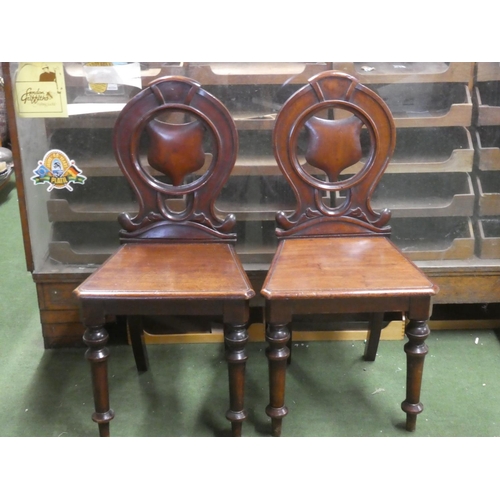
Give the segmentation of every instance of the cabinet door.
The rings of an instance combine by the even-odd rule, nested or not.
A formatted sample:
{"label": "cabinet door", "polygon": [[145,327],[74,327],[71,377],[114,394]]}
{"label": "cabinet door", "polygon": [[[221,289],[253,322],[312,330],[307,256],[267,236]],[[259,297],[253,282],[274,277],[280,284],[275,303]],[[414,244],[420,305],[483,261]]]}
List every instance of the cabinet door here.
{"label": "cabinet door", "polygon": [[[297,62],[289,63],[140,63],[119,64],[61,63],[48,69],[56,75],[56,82],[36,81],[46,70],[39,65],[29,71],[31,82],[26,76],[27,63],[4,63],[12,81],[14,118],[16,160],[22,173],[28,245],[33,257],[31,269],[42,274],[92,272],[119,246],[117,215],[136,210],[136,200],[117,165],[112,152],[112,129],[117,115],[128,100],[154,79],[168,75],[182,75],[195,79],[228,107],[237,124],[240,150],[231,177],[218,198],[215,208],[222,214],[235,213],[237,221],[237,250],[247,271],[265,274],[277,245],[275,234],[275,212],[294,210],[295,198],[273,158],[272,135],[275,118],[284,102],[311,77],[325,70],[336,69],[350,73],[385,99],[394,116],[397,128],[396,151],[371,201],[375,209],[387,207],[392,211],[392,240],[445,290],[435,301],[467,301],[500,300],[492,291],[499,275],[500,239],[500,97],[498,63]],[[43,92],[50,86],[64,98],[65,113],[22,113],[22,95],[29,85]],[[47,161],[56,159],[56,152],[62,152],[62,163],[75,169],[67,185],[47,182],[43,174]],[[458,281],[481,274],[490,278],[492,286],[464,294]],[[342,193],[324,194],[325,205],[342,203]],[[342,173],[347,177],[361,168],[366,157]],[[299,150],[299,159],[312,175],[325,175],[309,167]],[[346,117],[345,111],[336,109],[329,118]],[[368,152],[367,134],[362,131],[363,150]],[[172,206],[182,207],[183,199],[171,199]],[[449,282],[458,279],[455,296]]]}

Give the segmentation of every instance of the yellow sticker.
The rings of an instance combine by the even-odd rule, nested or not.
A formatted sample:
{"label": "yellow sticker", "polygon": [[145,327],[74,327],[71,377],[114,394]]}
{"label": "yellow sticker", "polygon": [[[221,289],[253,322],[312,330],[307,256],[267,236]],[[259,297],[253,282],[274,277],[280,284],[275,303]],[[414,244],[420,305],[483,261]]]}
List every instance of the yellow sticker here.
{"label": "yellow sticker", "polygon": [[67,102],[63,63],[43,63],[33,62],[31,63],[21,63],[15,77],[15,89],[16,105],[19,116],[24,117],[68,117]]}

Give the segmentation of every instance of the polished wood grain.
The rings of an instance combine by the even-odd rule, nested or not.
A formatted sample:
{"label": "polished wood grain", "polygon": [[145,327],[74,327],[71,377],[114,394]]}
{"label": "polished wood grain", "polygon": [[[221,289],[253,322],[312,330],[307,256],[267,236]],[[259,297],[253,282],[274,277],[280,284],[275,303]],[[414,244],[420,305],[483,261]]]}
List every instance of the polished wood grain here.
{"label": "polished wood grain", "polygon": [[419,295],[434,294],[436,287],[416,266],[407,259],[395,245],[386,238],[366,237],[326,237],[320,238],[288,239],[280,242],[272,265],[262,288],[262,293],[268,300],[298,298],[306,300],[323,298],[325,299]]}
{"label": "polished wood grain", "polygon": [[313,116],[305,124],[310,136],[305,157],[309,164],[324,171],[328,175],[328,179],[331,183],[337,181],[341,172],[345,169],[361,160],[362,156],[362,150],[360,138],[360,134],[363,122],[354,116],[339,120],[328,120]]}
{"label": "polished wood grain", "polygon": [[203,147],[204,128],[199,121],[181,124],[173,123],[166,123],[158,121],[149,121],[147,131],[151,141],[151,146],[148,151],[148,162],[150,166],[165,174],[171,179],[173,186],[180,186],[186,175],[193,173],[201,169],[205,162],[205,154]]}
{"label": "polished wood grain", "polygon": [[[149,366],[142,326],[142,317],[146,315],[213,315],[222,317],[229,379],[229,409],[226,413],[233,436],[241,436],[243,423],[247,415],[244,405],[247,329],[249,318],[249,301],[255,294],[234,249],[236,234],[232,232],[236,221],[232,213],[221,219],[215,210],[214,203],[230,174],[236,160],[238,140],[235,124],[225,106],[193,80],[180,76],[157,79],[130,100],[119,115],[114,128],[114,151],[119,167],[136,194],[139,210],[134,214],[123,213],[119,217],[121,247],[73,292],[79,303],[83,322],[86,328],[83,339],[88,348],[86,355],[91,367],[95,411],[92,418],[98,424],[100,436],[109,436],[114,411],[110,408],[107,371],[108,335],[104,327],[107,318],[122,315],[128,318],[128,328],[137,369],[144,372]],[[212,144],[212,160],[206,171],[198,173],[205,161],[204,142]],[[186,203],[178,210],[174,210],[168,201],[181,198]],[[160,180],[149,173],[151,166],[167,178]],[[145,133],[148,140],[146,156],[141,149]],[[179,115],[185,117],[186,123],[177,123]],[[176,115],[172,123],[167,120]]]}
{"label": "polished wood grain", "polygon": [[[279,244],[261,290],[266,302],[266,331],[270,400],[265,412],[271,419],[271,431],[274,436],[281,436],[283,419],[288,413],[285,398],[286,372],[291,357],[293,315],[348,313],[370,313],[370,327],[364,354],[364,360],[375,361],[385,312],[404,312],[409,319],[406,329],[408,341],[404,348],[407,358],[407,378],[406,397],[401,406],[406,415],[406,429],[415,430],[417,415],[423,411],[420,395],[424,360],[428,350],[425,340],[429,334],[427,323],[431,310],[431,299],[439,290],[390,240],[390,211],[386,209],[376,212],[371,206],[370,199],[394,151],[396,136],[394,121],[388,108],[380,97],[351,76],[337,71],[329,71],[317,75],[288,99],[278,114],[273,135],[274,152],[278,165],[297,198],[296,211],[276,213],[276,232]],[[365,165],[355,175],[343,177],[341,172],[362,158],[360,135],[362,129],[366,130],[370,138],[370,148]],[[310,176],[298,159],[297,151],[303,129],[306,133],[306,159],[309,165],[323,171],[327,177]],[[342,190],[343,198],[338,204],[325,204],[325,191],[333,200]],[[350,112],[354,116],[335,120],[335,108]],[[315,116],[320,112],[329,114],[329,120]]]}
{"label": "polished wood grain", "polygon": [[89,278],[74,291],[81,300],[92,298],[119,298],[184,299],[239,299],[246,300],[252,297],[254,293],[233,246],[229,244],[207,243],[175,243],[169,244],[148,243],[140,245],[132,244],[125,244]]}

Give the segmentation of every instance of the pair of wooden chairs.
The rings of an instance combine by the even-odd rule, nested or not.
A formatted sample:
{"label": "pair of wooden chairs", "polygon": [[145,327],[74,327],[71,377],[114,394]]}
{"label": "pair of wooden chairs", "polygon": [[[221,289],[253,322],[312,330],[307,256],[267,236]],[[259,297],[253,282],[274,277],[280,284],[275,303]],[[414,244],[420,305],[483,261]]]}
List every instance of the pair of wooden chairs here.
{"label": "pair of wooden chairs", "polygon": [[[95,408],[93,419],[99,425],[100,436],[109,436],[109,424],[114,415],[110,408],[107,377],[108,337],[104,325],[108,316],[127,315],[132,346],[138,370],[148,370],[141,320],[142,315],[221,315],[224,323],[225,349],[229,375],[229,409],[225,415],[231,423],[233,436],[240,436],[245,418],[244,391],[249,300],[256,295],[233,248],[236,240],[234,215],[219,219],[214,204],[234,165],[239,146],[236,126],[225,106],[193,80],[183,77],[167,77],[152,83],[129,102],[119,116],[114,129],[114,148],[117,162],[136,194],[139,208],[137,216],[121,215],[120,249],[76,289],[86,330],[84,336],[91,368]],[[298,199],[294,213],[279,212],[276,217],[279,245],[261,292],[265,298],[269,369],[270,403],[266,410],[272,422],[272,435],[280,436],[282,419],[288,411],[285,405],[285,373],[290,358],[292,318],[297,314],[346,313],[371,313],[372,320],[364,359],[375,360],[384,312],[399,311],[407,313],[407,389],[402,408],[407,415],[407,430],[414,430],[417,416],[422,410],[420,392],[432,295],[438,290],[388,239],[390,211],[373,212],[369,200],[393,152],[395,144],[395,126],[386,103],[348,74],[332,71],[319,74],[287,100],[276,119],[274,131],[275,159]],[[363,128],[371,143],[365,164],[360,136]],[[305,161],[298,155],[298,143],[307,135]],[[350,176],[340,175],[352,164],[361,164],[357,172]],[[339,202],[325,203],[325,193]]]}

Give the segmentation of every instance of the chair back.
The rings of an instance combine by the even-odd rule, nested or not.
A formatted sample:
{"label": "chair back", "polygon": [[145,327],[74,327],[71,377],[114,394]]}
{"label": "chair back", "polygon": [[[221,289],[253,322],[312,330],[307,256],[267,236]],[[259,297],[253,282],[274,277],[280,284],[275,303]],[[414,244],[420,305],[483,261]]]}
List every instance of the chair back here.
{"label": "chair back", "polygon": [[[389,225],[390,211],[385,209],[378,213],[371,208],[370,199],[394,151],[396,138],[394,121],[388,106],[376,93],[359,83],[356,78],[338,71],[325,71],[312,78],[286,101],[277,116],[273,136],[274,153],[279,167],[295,193],[297,203],[294,213],[278,212],[276,216],[278,238],[316,237],[336,235],[389,235],[391,230]],[[369,144],[364,144],[362,137],[369,139]]]}
{"label": "chair back", "polygon": [[121,214],[119,220],[122,227],[120,234],[120,242],[142,242],[150,240],[170,242],[189,241],[236,242],[236,234],[232,232],[236,221],[234,215],[230,214],[221,219],[215,208],[216,199],[227,180],[235,163],[238,150],[238,138],[235,123],[225,106],[193,80],[182,76],[169,76],[152,82],[129,101],[119,115],[114,128],[113,147],[118,164],[135,193],[138,203],[137,215]]}

